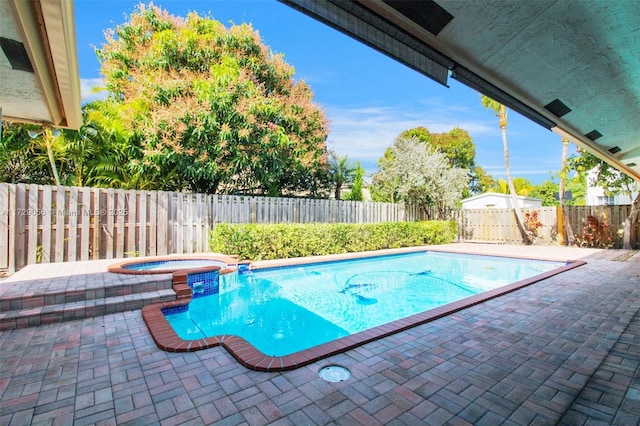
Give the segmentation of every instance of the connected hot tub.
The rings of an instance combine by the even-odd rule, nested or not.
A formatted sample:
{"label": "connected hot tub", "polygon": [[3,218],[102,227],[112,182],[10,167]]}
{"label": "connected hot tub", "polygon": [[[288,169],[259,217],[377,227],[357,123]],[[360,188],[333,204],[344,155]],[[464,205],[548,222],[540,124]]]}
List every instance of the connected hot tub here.
{"label": "connected hot tub", "polygon": [[221,272],[230,269],[235,270],[237,267],[237,257],[224,255],[192,255],[188,256],[177,256],[155,257],[126,260],[109,266],[108,271],[114,273],[138,275],[155,274],[163,274],[172,273],[178,271],[188,270],[207,269],[213,267],[217,267]]}
{"label": "connected hot tub", "polygon": [[193,255],[181,256],[154,257],[125,260],[109,266],[108,271],[112,273],[135,275],[172,274],[172,286],[175,292],[177,300],[185,300],[219,292],[219,275],[236,271],[238,267],[238,260],[236,256],[218,255]]}

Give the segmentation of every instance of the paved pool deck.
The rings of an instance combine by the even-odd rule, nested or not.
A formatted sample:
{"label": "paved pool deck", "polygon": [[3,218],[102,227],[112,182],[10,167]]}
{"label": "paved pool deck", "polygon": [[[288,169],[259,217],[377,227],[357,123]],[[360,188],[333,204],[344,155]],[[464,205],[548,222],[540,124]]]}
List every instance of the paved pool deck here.
{"label": "paved pool deck", "polygon": [[[0,332],[0,425],[39,424],[114,424],[327,425],[425,425],[455,424],[466,425],[599,424],[640,425],[640,254],[617,250],[594,250],[559,247],[490,245],[467,243],[446,246],[452,251],[518,255],[562,260],[583,259],[587,264],[492,300],[291,371],[266,373],[245,369],[222,346],[189,353],[165,353],[154,344],[139,310]],[[69,264],[73,272],[66,271],[62,263],[48,268],[48,273],[98,276],[104,261]],[[318,378],[318,370],[333,363],[349,368],[352,378],[336,384]],[[29,266],[0,284],[46,277],[44,269]]]}

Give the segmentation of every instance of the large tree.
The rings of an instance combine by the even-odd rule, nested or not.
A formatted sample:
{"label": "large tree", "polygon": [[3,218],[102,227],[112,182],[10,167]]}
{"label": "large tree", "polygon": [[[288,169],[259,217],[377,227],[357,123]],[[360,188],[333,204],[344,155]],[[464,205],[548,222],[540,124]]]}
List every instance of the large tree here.
{"label": "large tree", "polygon": [[376,193],[385,194],[393,201],[402,201],[406,203],[420,206],[427,212],[430,206],[435,207],[438,217],[442,217],[447,208],[455,207],[462,198],[463,191],[467,187],[469,179],[468,170],[451,166],[445,155],[439,151],[429,147],[417,139],[400,137],[395,140],[393,145],[379,163],[380,169],[373,176],[373,186],[378,188]]}
{"label": "large tree", "polygon": [[398,138],[415,138],[432,148],[444,154],[452,167],[467,169],[470,175],[470,181],[469,190],[464,192],[466,197],[474,193],[480,193],[486,191],[486,184],[493,179],[479,166],[475,162],[475,146],[471,137],[468,132],[458,127],[454,128],[448,132],[440,133],[432,133],[426,127],[421,126],[406,130],[399,134]]}
{"label": "large tree", "polygon": [[601,187],[607,196],[612,196],[624,194],[633,200],[630,212],[624,223],[623,246],[624,249],[632,249],[633,234],[640,207],[640,187],[637,181],[617,169],[608,163],[591,153],[585,150],[580,150],[578,155],[573,156],[567,160],[567,169],[576,171],[580,174],[587,176],[590,172],[594,172],[589,184]]}
{"label": "large tree", "polygon": [[255,193],[275,196],[298,191],[320,191],[326,183],[327,165],[326,147],[327,123],[323,112],[312,100],[312,92],[304,82],[293,80],[294,69],[285,62],[282,55],[273,54],[262,42],[257,32],[248,24],[234,25],[229,28],[209,17],[202,17],[194,12],[183,18],[176,17],[155,6],[139,4],[127,22],[106,33],[106,43],[97,51],[106,86],[110,94],[106,101],[128,130],[139,137],[144,155],[143,167],[153,175],[177,174],[175,181],[180,189],[210,193]]}

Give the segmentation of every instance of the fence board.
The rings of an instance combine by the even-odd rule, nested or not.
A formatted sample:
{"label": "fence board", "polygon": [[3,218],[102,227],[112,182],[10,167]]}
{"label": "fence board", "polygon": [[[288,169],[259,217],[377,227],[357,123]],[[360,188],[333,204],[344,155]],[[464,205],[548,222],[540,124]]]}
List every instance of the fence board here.
{"label": "fence board", "polygon": [[24,212],[28,224],[27,249],[27,264],[31,264],[36,263],[38,248],[38,221],[40,214],[40,210],[38,204],[38,188],[36,184],[27,185],[28,199],[28,203]]}
{"label": "fence board", "polygon": [[27,207],[25,199],[26,195],[26,185],[22,184],[18,184],[16,188],[14,216],[12,222],[16,227],[16,241],[17,245],[13,246],[16,256],[16,269],[20,269],[28,263],[25,255],[25,250],[26,244],[25,240],[26,234],[25,214],[23,213]]}
{"label": "fence board", "polygon": [[136,256],[137,254],[136,234],[137,212],[136,206],[137,202],[137,194],[135,190],[129,190],[124,194],[125,200],[125,207],[124,211],[119,211],[115,213],[123,216],[125,220],[126,236],[127,234],[125,253],[128,256]]}
{"label": "fence board", "polygon": [[184,203],[184,198],[183,194],[177,194],[174,198],[176,202],[176,206],[175,211],[176,212],[174,228],[175,232],[175,243],[172,249],[175,253],[182,254],[183,252],[183,224],[185,220],[184,208],[183,201]]}
{"label": "fence board", "polygon": [[64,262],[65,223],[66,218],[65,209],[65,191],[63,186],[55,186],[55,202],[54,206],[55,216],[54,252],[54,262]]}
{"label": "fence board", "polygon": [[9,207],[8,222],[9,226],[14,227],[13,230],[9,229],[8,254],[8,273],[10,274],[16,271],[17,262],[15,249],[16,245],[16,241],[19,231],[16,224],[17,192],[17,187],[13,185],[9,187],[8,197],[9,199],[8,209]]}
{"label": "fence board", "polygon": [[89,255],[90,259],[95,260],[100,259],[100,249],[101,243],[100,239],[101,233],[100,221],[101,215],[100,190],[98,189],[90,188],[90,206],[92,213],[90,221],[90,242]]}
{"label": "fence board", "polygon": [[12,207],[9,197],[9,185],[5,183],[0,183],[0,269],[9,269],[9,235],[10,227],[9,218],[10,214],[9,213]]}
{"label": "fence board", "polygon": [[126,211],[126,205],[125,190],[119,189],[114,192],[115,197],[114,204],[115,209],[108,212],[109,215],[114,217],[115,227],[115,231],[113,232],[115,253],[116,258],[124,258],[126,233],[125,224],[125,217],[123,213]]}
{"label": "fence board", "polygon": [[183,252],[188,253],[193,252],[194,226],[194,204],[195,200],[194,200],[192,195],[186,195],[185,198],[184,211],[185,209],[185,217],[183,221],[184,237]]}
{"label": "fence board", "polygon": [[67,250],[65,260],[76,259],[78,230],[78,217],[79,213],[78,206],[78,192],[76,187],[71,187],[69,190],[69,194],[68,209],[65,211],[68,216],[68,222],[65,230],[66,238],[66,244]]}
{"label": "fence board", "polygon": [[93,213],[91,206],[91,189],[87,187],[83,187],[81,190],[81,210],[82,214],[80,215],[81,219],[80,231],[80,249],[79,256],[80,260],[88,260],[89,256],[90,232],[91,220]]}
{"label": "fence board", "polygon": [[148,243],[147,235],[148,229],[148,214],[147,210],[148,198],[148,191],[141,191],[139,194],[138,221],[138,239],[137,237],[138,245],[138,253],[142,256],[146,256],[148,253],[147,245]]}
{"label": "fence board", "polygon": [[169,193],[163,191],[163,192],[158,193],[157,222],[157,223],[163,225],[157,227],[157,237],[156,241],[158,255],[165,255],[169,253],[168,242],[168,233],[169,215],[168,211],[169,205]]}
{"label": "fence board", "polygon": [[149,193],[149,198],[148,219],[149,223],[147,227],[148,231],[148,248],[147,255],[151,256],[155,256],[157,253],[158,226],[155,225],[159,223],[157,217],[157,212],[159,207],[158,198],[158,193],[154,191]]}
{"label": "fence board", "polygon": [[114,258],[116,243],[116,235],[117,231],[115,228],[115,217],[112,213],[116,206],[116,194],[114,189],[106,189],[106,199],[104,213],[106,220],[106,224],[104,228],[104,231],[106,239],[106,258],[110,259]]}
{"label": "fence board", "polygon": [[[51,259],[52,237],[52,222],[54,211],[51,207],[52,205],[52,188],[48,187],[41,187],[39,189],[39,193],[41,193],[42,203],[41,230],[40,263],[50,263]],[[0,259],[1,261],[1,254]]]}

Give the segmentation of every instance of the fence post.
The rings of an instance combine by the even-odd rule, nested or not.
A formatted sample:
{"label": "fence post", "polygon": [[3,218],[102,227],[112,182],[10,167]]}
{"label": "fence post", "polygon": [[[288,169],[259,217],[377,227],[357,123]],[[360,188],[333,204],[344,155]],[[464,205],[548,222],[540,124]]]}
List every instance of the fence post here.
{"label": "fence post", "polygon": [[565,245],[565,244],[564,219],[563,207],[564,206],[560,205],[556,207],[557,226],[557,230],[558,244],[561,245]]}

